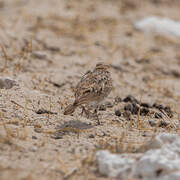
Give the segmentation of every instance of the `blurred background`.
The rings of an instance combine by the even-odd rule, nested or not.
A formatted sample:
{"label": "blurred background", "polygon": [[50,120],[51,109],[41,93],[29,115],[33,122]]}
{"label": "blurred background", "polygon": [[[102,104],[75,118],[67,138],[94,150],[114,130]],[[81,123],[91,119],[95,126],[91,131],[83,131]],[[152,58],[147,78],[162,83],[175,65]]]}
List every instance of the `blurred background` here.
{"label": "blurred background", "polygon": [[[162,50],[166,47],[166,51],[172,51],[176,43],[180,43],[175,39],[180,37],[179,33],[173,35],[173,30],[167,30],[169,34],[163,33],[164,26],[159,27],[159,31],[156,26],[157,24],[161,25],[162,18],[168,18],[174,21],[179,21],[180,14],[180,4],[179,0],[98,0],[99,1],[94,0],[90,1],[86,0],[42,0],[38,1],[32,0],[8,0],[4,1],[0,0],[0,42],[12,56],[17,56],[30,40],[33,42],[32,51],[45,51],[49,52],[51,61],[55,61],[55,59],[64,64],[79,63],[88,64],[88,63],[101,60],[116,65],[123,61],[131,59],[140,61],[151,52],[160,55]],[[136,23],[144,19],[144,18],[152,17],[159,18],[157,22],[152,21],[139,27]],[[147,29],[151,29],[149,34],[144,33]],[[169,52],[171,54],[170,59],[174,59],[173,55]],[[143,30],[140,32],[136,29]],[[160,33],[152,33],[156,31]]]}
{"label": "blurred background", "polygon": [[[13,77],[22,72],[23,76],[27,76],[25,72],[47,72],[42,79],[54,78],[59,82],[65,83],[62,79],[69,77],[80,77],[89,69],[93,68],[97,62],[102,61],[112,65],[114,70],[114,78],[117,87],[122,87],[122,85],[130,83],[132,87],[136,87],[138,80],[140,84],[146,83],[152,81],[157,78],[176,77],[180,77],[180,54],[179,50],[180,44],[180,23],[180,0],[174,0],[94,0],[90,1],[86,0],[42,0],[38,1],[34,0],[8,0],[4,1],[0,0],[0,34],[1,56],[0,64],[2,68],[2,72],[8,74]],[[70,79],[71,83],[75,86],[74,80]],[[173,86],[169,81],[166,86]],[[119,89],[113,91],[118,95]],[[145,90],[142,84],[141,90]]]}

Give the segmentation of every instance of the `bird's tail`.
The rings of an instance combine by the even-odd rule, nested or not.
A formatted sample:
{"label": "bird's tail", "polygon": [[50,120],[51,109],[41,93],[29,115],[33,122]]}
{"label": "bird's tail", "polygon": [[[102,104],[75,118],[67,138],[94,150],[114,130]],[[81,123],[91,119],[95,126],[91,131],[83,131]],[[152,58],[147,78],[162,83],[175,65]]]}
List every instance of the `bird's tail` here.
{"label": "bird's tail", "polygon": [[73,113],[75,110],[77,106],[75,104],[71,104],[67,106],[64,111],[64,115],[68,115]]}

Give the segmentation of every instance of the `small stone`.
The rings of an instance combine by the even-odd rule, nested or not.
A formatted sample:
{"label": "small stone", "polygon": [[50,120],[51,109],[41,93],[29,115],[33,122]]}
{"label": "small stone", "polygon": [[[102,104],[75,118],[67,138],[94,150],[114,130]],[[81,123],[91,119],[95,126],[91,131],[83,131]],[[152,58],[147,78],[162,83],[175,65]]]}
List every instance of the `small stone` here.
{"label": "small stone", "polygon": [[8,78],[0,78],[0,89],[10,89],[14,86],[17,85],[16,81],[12,79]]}
{"label": "small stone", "polygon": [[149,109],[145,107],[140,110],[140,115],[146,116],[149,112]]}
{"label": "small stone", "polygon": [[152,107],[147,103],[141,103],[140,105],[144,107],[148,108]]}
{"label": "small stone", "polygon": [[63,139],[62,135],[54,135],[56,136],[52,136],[50,137],[57,140],[58,139]]}
{"label": "small stone", "polygon": [[95,137],[92,133],[91,135],[90,133],[89,138],[94,138]]}
{"label": "small stone", "polygon": [[160,110],[160,111],[164,109],[163,104],[162,106],[161,104],[156,107],[156,108]]}
{"label": "small stone", "polygon": [[173,116],[173,114],[170,107],[169,106],[165,106],[167,107],[164,107],[164,110],[169,117],[172,118]]}
{"label": "small stone", "polygon": [[160,110],[164,109],[163,105],[154,103],[153,106],[154,107],[159,110],[162,111]]}
{"label": "small stone", "polygon": [[155,103],[153,103],[152,107],[155,108],[156,108],[157,104]]}
{"label": "small stone", "polygon": [[154,115],[154,117],[158,119],[162,118],[162,114],[161,113],[157,113],[157,111]]}
{"label": "small stone", "polygon": [[32,136],[32,139],[39,139],[35,136]]}
{"label": "small stone", "polygon": [[131,113],[137,115],[139,111],[139,107],[140,109],[139,105],[135,104],[137,103],[132,103],[133,107],[133,112]]}
{"label": "small stone", "polygon": [[166,127],[169,125],[169,122],[168,122],[164,120],[163,120],[161,121],[160,122],[159,127],[165,128]]}
{"label": "small stone", "polygon": [[42,51],[33,51],[32,54],[33,59],[34,58],[41,59],[45,59],[46,58],[46,54]]}
{"label": "small stone", "polygon": [[107,135],[104,131],[102,131],[97,134],[99,137],[103,137]]}
{"label": "small stone", "polygon": [[36,146],[32,146],[30,149],[30,151],[35,152],[36,152],[38,148]]}
{"label": "small stone", "polygon": [[115,99],[115,103],[123,102],[122,101],[122,100],[118,95]]}
{"label": "small stone", "polygon": [[99,41],[97,41],[94,43],[96,46],[100,46],[101,45]]}
{"label": "small stone", "polygon": [[57,112],[52,112],[48,110],[41,108],[43,109],[39,109],[35,112],[38,114],[57,114]]}
{"label": "small stone", "polygon": [[176,70],[172,70],[171,72],[174,77],[179,78],[180,78],[180,72]]}
{"label": "small stone", "polygon": [[37,133],[41,133],[42,131],[42,129],[40,128],[34,128],[34,131]]}
{"label": "small stone", "polygon": [[155,121],[153,120],[149,120],[149,123],[152,127],[156,125]]}
{"label": "small stone", "polygon": [[122,100],[125,102],[133,102],[137,104],[139,104],[138,100],[131,95],[128,95],[127,97]]}
{"label": "small stone", "polygon": [[129,31],[125,32],[125,35],[129,37],[132,37],[133,36],[133,32]]}
{"label": "small stone", "polygon": [[131,112],[127,110],[125,111],[124,111],[123,115],[126,119],[127,117],[127,120],[130,120],[131,118]]}
{"label": "small stone", "polygon": [[164,108],[165,112],[170,112],[171,110],[172,109],[168,106],[165,106]]}
{"label": "small stone", "polygon": [[119,117],[121,116],[121,111],[119,110],[115,110],[115,115]]}
{"label": "small stone", "polygon": [[165,111],[165,112],[171,119],[173,116],[173,112],[172,112],[170,107],[169,106],[165,106],[165,108],[163,105],[154,103],[153,106],[154,107],[158,109],[158,110],[162,112]]}
{"label": "small stone", "polygon": [[142,134],[143,137],[146,137],[147,135],[146,131],[143,131]]}
{"label": "small stone", "polygon": [[111,102],[106,102],[105,104],[106,108],[112,108],[113,107],[113,103]]}
{"label": "small stone", "polygon": [[132,114],[133,110],[133,105],[130,103],[124,106],[124,108],[125,111],[130,111]]}
{"label": "small stone", "polygon": [[106,106],[102,104],[101,106],[100,104],[99,111],[106,111]]}
{"label": "small stone", "polygon": [[134,103],[130,103],[124,106],[124,110],[127,111],[129,111],[133,114],[138,114],[139,108],[139,106],[137,104],[133,102]]}
{"label": "small stone", "polygon": [[58,47],[57,46],[49,45],[47,46],[46,44],[46,49],[47,49],[53,52],[59,52],[61,49]]}

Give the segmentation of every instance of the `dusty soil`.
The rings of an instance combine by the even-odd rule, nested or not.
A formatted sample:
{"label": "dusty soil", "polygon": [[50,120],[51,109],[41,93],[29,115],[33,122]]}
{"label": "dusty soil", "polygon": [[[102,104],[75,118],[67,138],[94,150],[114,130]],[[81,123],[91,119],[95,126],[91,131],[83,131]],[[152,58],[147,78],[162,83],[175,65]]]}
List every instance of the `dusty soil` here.
{"label": "dusty soil", "polygon": [[[117,1],[113,0],[83,0],[45,0],[41,1],[33,0],[26,1],[22,0],[0,0],[0,42],[1,46],[0,67],[0,76],[13,78],[18,84],[10,89],[0,89],[0,179],[4,180],[9,179],[53,179],[109,179],[100,175],[98,171],[95,154],[98,149],[105,149],[120,153],[124,152],[133,153],[141,151],[141,146],[160,132],[179,133],[180,95],[180,38],[151,33],[138,32],[133,26],[134,22],[144,17],[152,15],[171,18],[180,21],[180,1],[176,0],[150,0],[146,1],[122,0]],[[80,108],[71,116],[62,115],[65,106],[73,101],[73,90],[82,75],[88,70],[94,68],[95,64],[101,61],[112,65],[111,70],[114,88],[110,96],[106,99],[104,111],[98,111],[101,125],[97,125],[96,121],[80,115]],[[123,101],[129,94],[138,100],[141,107],[137,112],[128,116],[124,107],[130,103]],[[157,107],[151,107],[155,103],[170,107],[172,112],[168,113]],[[148,103],[148,113],[141,113],[142,103]],[[116,97],[121,98],[118,102]],[[156,113],[161,113],[159,117]]]}

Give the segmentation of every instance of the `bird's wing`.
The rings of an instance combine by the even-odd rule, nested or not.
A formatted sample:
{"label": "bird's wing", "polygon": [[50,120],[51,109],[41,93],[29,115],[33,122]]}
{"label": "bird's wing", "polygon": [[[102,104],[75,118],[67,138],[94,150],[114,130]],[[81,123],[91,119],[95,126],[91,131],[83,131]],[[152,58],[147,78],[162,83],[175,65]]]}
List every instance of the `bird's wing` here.
{"label": "bird's wing", "polygon": [[96,99],[97,95],[98,97],[98,92],[100,91],[100,87],[98,85],[96,81],[96,79],[94,79],[90,74],[89,76],[85,76],[87,77],[82,81],[79,82],[76,88],[75,98],[76,100],[74,101],[78,104],[83,104],[87,102],[87,101],[91,101],[95,99]]}

